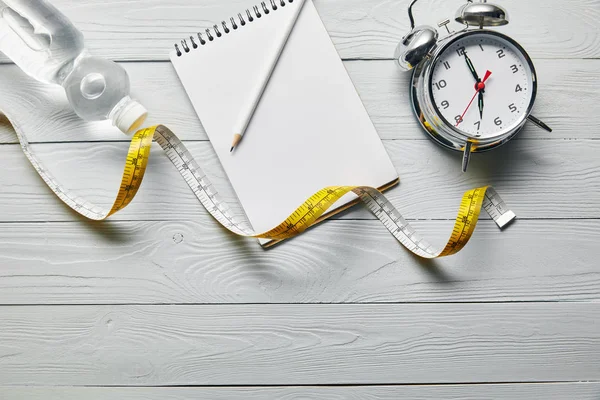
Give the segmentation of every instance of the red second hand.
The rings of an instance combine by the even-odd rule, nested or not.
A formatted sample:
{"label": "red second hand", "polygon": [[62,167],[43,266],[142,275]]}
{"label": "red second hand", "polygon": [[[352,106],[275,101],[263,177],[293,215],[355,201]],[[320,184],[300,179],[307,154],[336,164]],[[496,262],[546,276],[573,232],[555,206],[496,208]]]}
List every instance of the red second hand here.
{"label": "red second hand", "polygon": [[462,121],[463,123],[463,118],[469,109],[475,98],[481,90],[485,89],[485,82],[488,80],[492,73],[491,71],[487,70],[482,81],[477,83],[476,83],[475,87],[476,91],[465,110],[464,111],[456,125],[458,128],[458,126]]}

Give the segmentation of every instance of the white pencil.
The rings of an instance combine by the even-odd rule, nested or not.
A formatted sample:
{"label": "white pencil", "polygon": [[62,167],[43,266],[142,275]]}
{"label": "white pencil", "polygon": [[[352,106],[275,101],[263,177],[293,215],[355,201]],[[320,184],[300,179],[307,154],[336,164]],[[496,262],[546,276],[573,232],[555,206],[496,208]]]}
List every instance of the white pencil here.
{"label": "white pencil", "polygon": [[284,49],[290,34],[296,22],[306,0],[296,0],[287,6],[295,6],[296,8],[292,17],[289,21],[282,36],[277,41],[276,46],[270,54],[265,68],[262,75],[257,80],[257,84],[248,97],[248,101],[240,114],[239,119],[233,130],[234,135],[230,152],[232,152],[241,140],[261,98],[283,50]]}

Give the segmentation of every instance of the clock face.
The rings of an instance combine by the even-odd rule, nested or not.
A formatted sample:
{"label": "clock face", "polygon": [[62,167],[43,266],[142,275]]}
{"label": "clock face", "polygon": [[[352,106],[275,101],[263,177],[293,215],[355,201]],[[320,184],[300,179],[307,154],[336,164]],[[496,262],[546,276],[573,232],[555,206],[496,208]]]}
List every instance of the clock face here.
{"label": "clock face", "polygon": [[523,49],[511,40],[497,34],[484,31],[468,34],[460,37],[449,44],[436,59],[431,76],[430,87],[433,102],[439,115],[446,124],[451,125],[461,133],[473,138],[491,138],[502,135],[516,127],[527,117],[532,105],[536,88],[534,69],[529,58]]}

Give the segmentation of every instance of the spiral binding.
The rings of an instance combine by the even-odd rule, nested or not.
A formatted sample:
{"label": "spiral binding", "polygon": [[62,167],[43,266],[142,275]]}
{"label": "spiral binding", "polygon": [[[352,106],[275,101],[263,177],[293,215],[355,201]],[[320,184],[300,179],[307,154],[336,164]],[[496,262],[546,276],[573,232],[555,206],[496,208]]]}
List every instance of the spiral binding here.
{"label": "spiral binding", "polygon": [[248,22],[252,22],[260,18],[264,15],[268,15],[272,11],[276,11],[280,7],[285,7],[287,3],[293,3],[295,0],[271,0],[267,1],[262,1],[261,3],[245,10],[246,14],[245,19],[242,13],[237,13],[237,22],[235,17],[230,17],[230,25],[224,19],[220,25],[216,24],[211,28],[205,29],[204,34],[200,32],[196,33],[197,41],[192,34],[188,39],[181,40],[180,44],[174,44],[177,56],[180,57],[185,53],[189,53],[192,49],[196,49],[200,46],[203,46],[212,41],[239,28],[241,26],[245,26]]}

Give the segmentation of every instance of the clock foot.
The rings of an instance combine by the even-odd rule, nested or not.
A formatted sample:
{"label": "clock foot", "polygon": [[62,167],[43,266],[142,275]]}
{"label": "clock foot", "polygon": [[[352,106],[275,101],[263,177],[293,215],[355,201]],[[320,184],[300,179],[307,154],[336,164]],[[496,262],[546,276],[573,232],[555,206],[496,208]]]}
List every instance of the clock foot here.
{"label": "clock foot", "polygon": [[472,144],[471,142],[467,142],[464,150],[462,164],[462,172],[466,172],[470,160],[472,148]]}
{"label": "clock foot", "polygon": [[549,132],[552,132],[552,129],[542,121],[538,119],[532,115],[529,115],[528,118],[529,120],[539,127]]}

